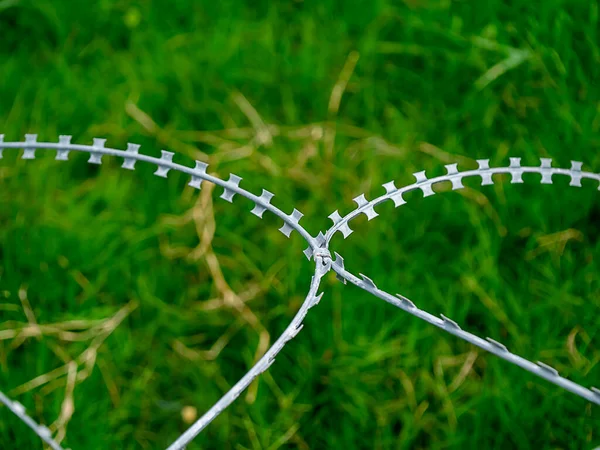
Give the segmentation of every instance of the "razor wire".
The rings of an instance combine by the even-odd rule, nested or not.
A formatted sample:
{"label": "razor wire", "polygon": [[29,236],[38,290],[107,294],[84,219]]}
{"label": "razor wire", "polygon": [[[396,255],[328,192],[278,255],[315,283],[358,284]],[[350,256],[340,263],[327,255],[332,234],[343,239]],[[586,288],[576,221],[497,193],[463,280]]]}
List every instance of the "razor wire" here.
{"label": "razor wire", "polygon": [[34,420],[27,415],[25,407],[19,402],[10,400],[4,393],[0,392],[0,403],[4,404],[10,411],[29,427],[30,427],[37,436],[54,450],[63,450],[61,446],[57,442],[52,439],[51,431],[46,426],[37,424]]}
{"label": "razor wire", "polygon": [[[337,252],[332,259],[329,247],[333,235],[338,231],[346,238],[353,232],[348,223],[363,213],[370,221],[379,215],[374,208],[381,203],[390,200],[398,207],[406,203],[403,194],[420,189],[425,198],[435,194],[433,187],[437,183],[450,182],[453,190],[464,188],[463,179],[471,177],[480,177],[482,186],[494,184],[493,176],[497,174],[507,174],[511,176],[511,183],[523,183],[523,173],[535,173],[541,175],[541,184],[552,184],[553,175],[562,175],[570,177],[570,186],[582,187],[582,179],[591,179],[600,182],[600,174],[583,171],[581,162],[572,161],[570,169],[552,167],[552,159],[542,157],[540,166],[521,166],[521,158],[510,158],[509,167],[490,167],[489,160],[477,160],[478,168],[459,172],[457,164],[446,165],[446,175],[428,179],[424,171],[413,174],[416,182],[398,189],[393,181],[383,184],[386,193],[368,202],[363,193],[353,200],[358,206],[343,218],[337,210],[329,216],[333,223],[332,227],[314,237],[299,223],[303,216],[296,208],[288,215],[271,203],[275,194],[263,189],[261,195],[256,195],[239,186],[243,178],[231,173],[227,181],[207,173],[208,164],[197,160],[193,168],[173,162],[174,153],[162,149],[160,159],[139,152],[140,145],[128,143],[126,151],[105,147],[106,139],[94,138],[92,145],[71,144],[71,136],[60,136],[58,143],[37,141],[37,135],[27,134],[23,142],[4,142],[4,135],[0,135],[0,160],[4,149],[23,150],[21,158],[26,160],[35,159],[37,150],[56,150],[56,160],[67,161],[70,152],[89,153],[88,163],[100,165],[104,154],[123,158],[122,168],[134,170],[138,160],[156,166],[155,176],[166,178],[171,170],[183,173],[190,177],[189,186],[200,191],[203,182],[209,182],[224,188],[220,198],[232,203],[235,195],[247,198],[254,203],[251,213],[262,219],[264,211],[269,211],[284,221],[279,231],[289,238],[293,231],[297,231],[309,245],[303,252],[307,258],[315,262],[315,271],[307,295],[298,312],[282,334],[249,371],[202,416],[171,444],[167,450],[182,450],[247,388],[253,380],[269,368],[287,343],[298,334],[303,327],[302,323],[309,310],[319,303],[324,293],[318,294],[321,279],[330,271],[335,272],[338,279],[345,284],[349,282],[371,294],[445,331],[504,359],[595,404],[600,405],[600,389],[594,387],[586,388],[561,376],[556,369],[540,361],[534,363],[509,351],[507,347],[491,338],[484,339],[464,330],[455,322],[442,314],[438,317],[419,308],[409,299],[399,294],[394,296],[378,288],[372,280],[363,274],[357,277],[345,269],[344,260]],[[0,391],[0,402],[6,406],[54,450],[62,450],[61,446],[53,440],[49,428],[35,423],[26,413],[25,408],[19,403],[11,400]]]}

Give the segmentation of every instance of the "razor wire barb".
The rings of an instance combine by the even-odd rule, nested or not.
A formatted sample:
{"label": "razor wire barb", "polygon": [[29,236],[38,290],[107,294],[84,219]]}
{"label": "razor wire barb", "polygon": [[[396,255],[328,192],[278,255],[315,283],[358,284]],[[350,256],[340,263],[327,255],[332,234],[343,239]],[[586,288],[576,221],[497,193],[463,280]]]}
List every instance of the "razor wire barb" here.
{"label": "razor wire barb", "polygon": [[[362,194],[355,198],[356,208],[343,217],[336,211],[329,216],[333,223],[332,227],[314,237],[299,223],[304,214],[295,209],[288,215],[271,203],[275,195],[263,188],[261,195],[256,195],[240,187],[241,177],[231,173],[226,181],[207,173],[208,164],[197,160],[193,168],[173,162],[174,153],[162,150],[160,159],[139,153],[139,144],[128,144],[126,151],[105,147],[106,139],[94,138],[91,146],[72,144],[70,136],[60,136],[58,143],[38,142],[36,135],[27,134],[24,142],[4,142],[4,135],[0,135],[0,160],[4,149],[23,149],[22,159],[35,159],[37,150],[56,150],[56,160],[68,160],[69,152],[82,152],[90,154],[88,163],[101,165],[104,154],[123,158],[122,168],[134,170],[137,161],[145,162],[156,166],[155,175],[166,178],[171,170],[181,172],[190,176],[189,186],[199,190],[203,182],[209,182],[224,188],[220,198],[232,203],[235,195],[243,196],[255,203],[251,213],[261,218],[266,210],[283,220],[283,226],[278,230],[288,237],[296,230],[309,245],[303,252],[307,258],[315,262],[315,270],[307,295],[298,312],[282,334],[253,367],[211,408],[170,445],[167,450],[182,450],[248,387],[253,380],[272,365],[277,355],[291,339],[295,337],[303,327],[302,323],[309,310],[319,303],[324,293],[318,293],[321,279],[330,271],[335,272],[338,279],[344,283],[348,282],[412,315],[528,371],[595,404],[600,405],[600,389],[594,387],[586,388],[561,376],[556,369],[542,362],[532,362],[509,351],[506,346],[489,337],[484,339],[464,330],[455,322],[442,314],[438,317],[417,307],[411,300],[399,294],[392,295],[378,288],[373,280],[362,274],[358,277],[346,270],[342,256],[334,252],[335,259],[330,255],[329,244],[334,234],[339,231],[346,239],[353,231],[348,224],[362,213],[370,220],[378,216],[375,207],[381,203],[390,200],[398,207],[406,203],[403,194],[420,189],[426,198],[437,193],[432,188],[437,183],[450,182],[453,190],[461,189],[465,178],[480,177],[482,186],[495,184],[494,174],[509,174],[511,183],[523,183],[523,173],[535,173],[541,175],[541,184],[552,184],[554,174],[570,177],[570,186],[581,187],[583,178],[598,181],[600,191],[600,174],[584,171],[582,163],[573,161],[569,169],[552,167],[552,159],[542,158],[539,166],[521,166],[521,158],[510,158],[509,167],[490,167],[489,160],[478,160],[476,169],[459,172],[457,164],[446,165],[446,175],[429,179],[424,171],[413,174],[416,182],[398,189],[393,181],[383,184],[386,193],[370,201]],[[6,406],[54,450],[62,450],[61,446],[53,440],[49,429],[36,423],[26,414],[25,409],[20,403],[11,400],[0,392],[0,402]]]}

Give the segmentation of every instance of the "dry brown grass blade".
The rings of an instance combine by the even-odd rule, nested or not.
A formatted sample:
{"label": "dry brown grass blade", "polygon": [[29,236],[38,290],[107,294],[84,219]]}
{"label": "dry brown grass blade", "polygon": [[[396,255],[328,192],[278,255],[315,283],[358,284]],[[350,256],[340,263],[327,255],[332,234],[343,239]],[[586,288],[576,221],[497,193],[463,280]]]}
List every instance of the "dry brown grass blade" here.
{"label": "dry brown grass blade", "polygon": [[[199,198],[189,213],[180,218],[170,219],[171,223],[178,222],[181,226],[193,220],[199,240],[197,247],[188,251],[186,258],[191,261],[204,261],[220,297],[211,300],[208,309],[216,310],[222,307],[233,310],[248,324],[255,330],[259,338],[259,342],[255,354],[255,362],[259,360],[269,347],[270,335],[252,310],[245,302],[254,297],[254,291],[246,292],[249,296],[243,297],[235,292],[229,285],[223,273],[219,259],[212,246],[216,225],[212,200],[214,185],[205,184],[200,192]],[[181,340],[174,341],[172,345],[175,351],[189,359],[195,359],[202,358],[206,360],[211,360],[217,357],[232,337],[232,333],[237,332],[235,328],[230,327],[213,345],[209,351],[199,352],[185,346]],[[251,403],[256,399],[257,383],[255,382],[249,387],[246,399]],[[185,249],[178,249],[174,251],[167,245],[163,245],[166,254],[184,256]]]}
{"label": "dry brown grass blade", "polygon": [[[93,368],[96,358],[98,350],[104,342],[127,316],[138,307],[137,301],[131,301],[111,317],[105,320],[101,329],[88,347],[74,360],[78,367],[84,365],[84,370],[77,372],[77,382],[81,381],[89,376]],[[54,389],[63,383],[59,378],[68,373],[70,362],[60,367],[39,376],[17,387],[10,391],[10,396],[17,396],[47,384],[53,381],[60,381],[52,386]]]}
{"label": "dry brown grass blade", "polygon": [[252,125],[255,133],[254,138],[258,146],[264,145],[269,148],[273,143],[273,139],[272,130],[266,124],[258,112],[254,107],[242,93],[236,91],[232,95],[232,99],[248,119]]}
{"label": "dry brown grass blade", "polygon": [[328,120],[332,125],[326,128],[324,138],[326,150],[328,157],[332,156],[334,151],[335,139],[337,130],[335,124],[343,95],[347,88],[350,79],[356,67],[359,57],[359,53],[355,51],[350,52],[334,86],[330,95],[328,106]]}
{"label": "dry brown grass blade", "polygon": [[64,398],[61,407],[59,416],[53,424],[49,428],[52,430],[57,431],[54,438],[59,444],[65,439],[67,426],[73,415],[75,410],[73,395],[77,378],[77,365],[75,361],[71,361],[67,366],[67,378]]}

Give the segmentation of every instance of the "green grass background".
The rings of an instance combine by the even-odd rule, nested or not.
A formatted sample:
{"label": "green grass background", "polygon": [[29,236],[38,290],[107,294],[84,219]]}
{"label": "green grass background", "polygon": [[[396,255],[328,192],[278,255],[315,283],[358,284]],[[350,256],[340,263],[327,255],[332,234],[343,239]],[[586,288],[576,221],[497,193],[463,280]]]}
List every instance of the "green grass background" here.
{"label": "green grass background", "polygon": [[[477,157],[507,165],[509,155],[522,157],[524,163],[539,164],[539,157],[551,157],[562,167],[580,159],[587,170],[600,171],[600,59],[598,2],[574,0],[525,0],[285,1],[100,1],[1,0],[0,5],[0,130],[10,142],[30,131],[49,141],[70,133],[76,143],[91,143],[92,137],[106,137],[110,147],[125,148],[127,142],[141,143],[144,154],[159,155],[162,148],[177,151],[176,161],[191,165],[201,158],[222,178],[233,172],[243,177],[243,186],[257,193],[264,187],[277,194],[273,202],[289,213],[295,206],[307,216],[301,222],[313,235],[331,225],[327,216],[336,209],[346,214],[355,206],[350,200],[364,191],[369,199],[384,192],[380,184],[395,179],[398,186],[412,182],[412,172],[443,173],[444,163],[474,168]],[[140,164],[135,173],[119,169],[120,162],[105,157],[102,167],[89,165],[85,156],[72,154],[69,163],[53,161],[54,154],[39,152],[36,161],[23,161],[7,150],[0,167],[0,388],[23,403],[36,420],[51,425],[60,416],[71,382],[68,376],[46,377],[38,387],[27,382],[72,362],[71,375],[80,374],[72,394],[74,409],[63,444],[74,449],[153,449],[167,446],[188,426],[181,413],[189,405],[202,414],[254,363],[261,335],[273,342],[297,310],[308,288],[312,266],[302,255],[303,240],[295,234],[289,241],[277,231],[280,223],[267,213],[262,221],[248,213],[252,205],[238,198],[232,206],[213,195],[213,205],[174,172],[165,180],[151,176],[154,169]],[[591,449],[600,444],[599,408],[330,277],[324,281],[325,298],[309,314],[301,334],[287,346],[270,370],[199,436],[188,448],[245,449],[443,449],[450,448]],[[447,315],[471,331],[501,341],[518,354],[553,365],[564,375],[587,386],[600,386],[599,201],[595,182],[574,189],[560,176],[553,186],[541,186],[533,174],[520,186],[505,182],[481,188],[475,179],[460,193],[441,186],[432,198],[412,193],[406,206],[382,205],[375,221],[358,218],[350,239],[333,238],[332,249],[344,255],[348,269],[369,275],[381,288],[404,294],[426,310]],[[37,449],[43,445],[3,407],[0,411],[0,448]],[[227,302],[202,247],[210,244],[229,288],[246,302],[240,309]],[[113,317],[127,304],[132,312],[109,334],[88,321]],[[77,356],[96,343],[97,355],[88,369]],[[37,336],[25,333],[32,320],[47,327]]]}

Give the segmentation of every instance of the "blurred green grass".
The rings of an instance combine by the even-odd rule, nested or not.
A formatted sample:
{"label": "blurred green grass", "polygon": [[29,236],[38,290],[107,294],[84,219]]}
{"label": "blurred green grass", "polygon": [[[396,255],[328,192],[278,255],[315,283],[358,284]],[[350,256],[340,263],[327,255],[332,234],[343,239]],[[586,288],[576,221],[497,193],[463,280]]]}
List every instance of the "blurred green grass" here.
{"label": "blurred green grass", "polygon": [[[144,153],[158,155],[161,147],[178,152],[177,161],[207,160],[221,178],[236,172],[253,193],[264,187],[276,193],[275,203],[286,212],[297,206],[307,217],[301,221],[313,235],[331,225],[326,217],[334,210],[349,212],[357,194],[378,195],[384,182],[408,183],[418,169],[436,175],[451,161],[468,168],[479,157],[505,165],[509,155],[533,163],[546,156],[563,166],[580,159],[588,170],[600,171],[598,3],[582,1],[385,1],[193,2],[4,0],[0,2],[0,132],[13,141],[30,131],[49,141],[70,133],[78,143],[105,136],[112,147],[124,148],[128,141],[142,144]],[[68,410],[63,402],[73,385],[74,415],[67,421],[65,446],[88,449],[164,447],[187,427],[181,411],[202,413],[248,369],[269,338],[272,343],[299,307],[312,272],[299,237],[286,240],[272,216],[258,221],[242,198],[231,205],[187,188],[185,177],[170,173],[168,180],[154,178],[150,166],[128,173],[107,157],[102,167],[89,166],[83,154],[61,164],[48,154],[26,163],[9,151],[0,165],[0,333],[0,387],[27,406],[37,420],[50,425]],[[600,444],[598,408],[423,323],[331,277],[325,284],[326,296],[270,370],[188,447],[237,449],[318,448],[592,448]],[[431,312],[445,314],[472,331],[495,338],[529,359],[545,361],[584,386],[597,385],[600,377],[597,185],[568,188],[568,180],[556,178],[554,186],[541,186],[532,175],[524,185],[467,183],[467,189],[422,199],[415,193],[401,209],[382,204],[377,220],[356,219],[350,239],[333,238],[332,249],[344,255],[348,269],[370,275],[382,288],[404,294]],[[0,410],[0,448],[41,448],[39,441],[4,409]],[[21,331],[31,319],[48,326],[41,336]]]}

